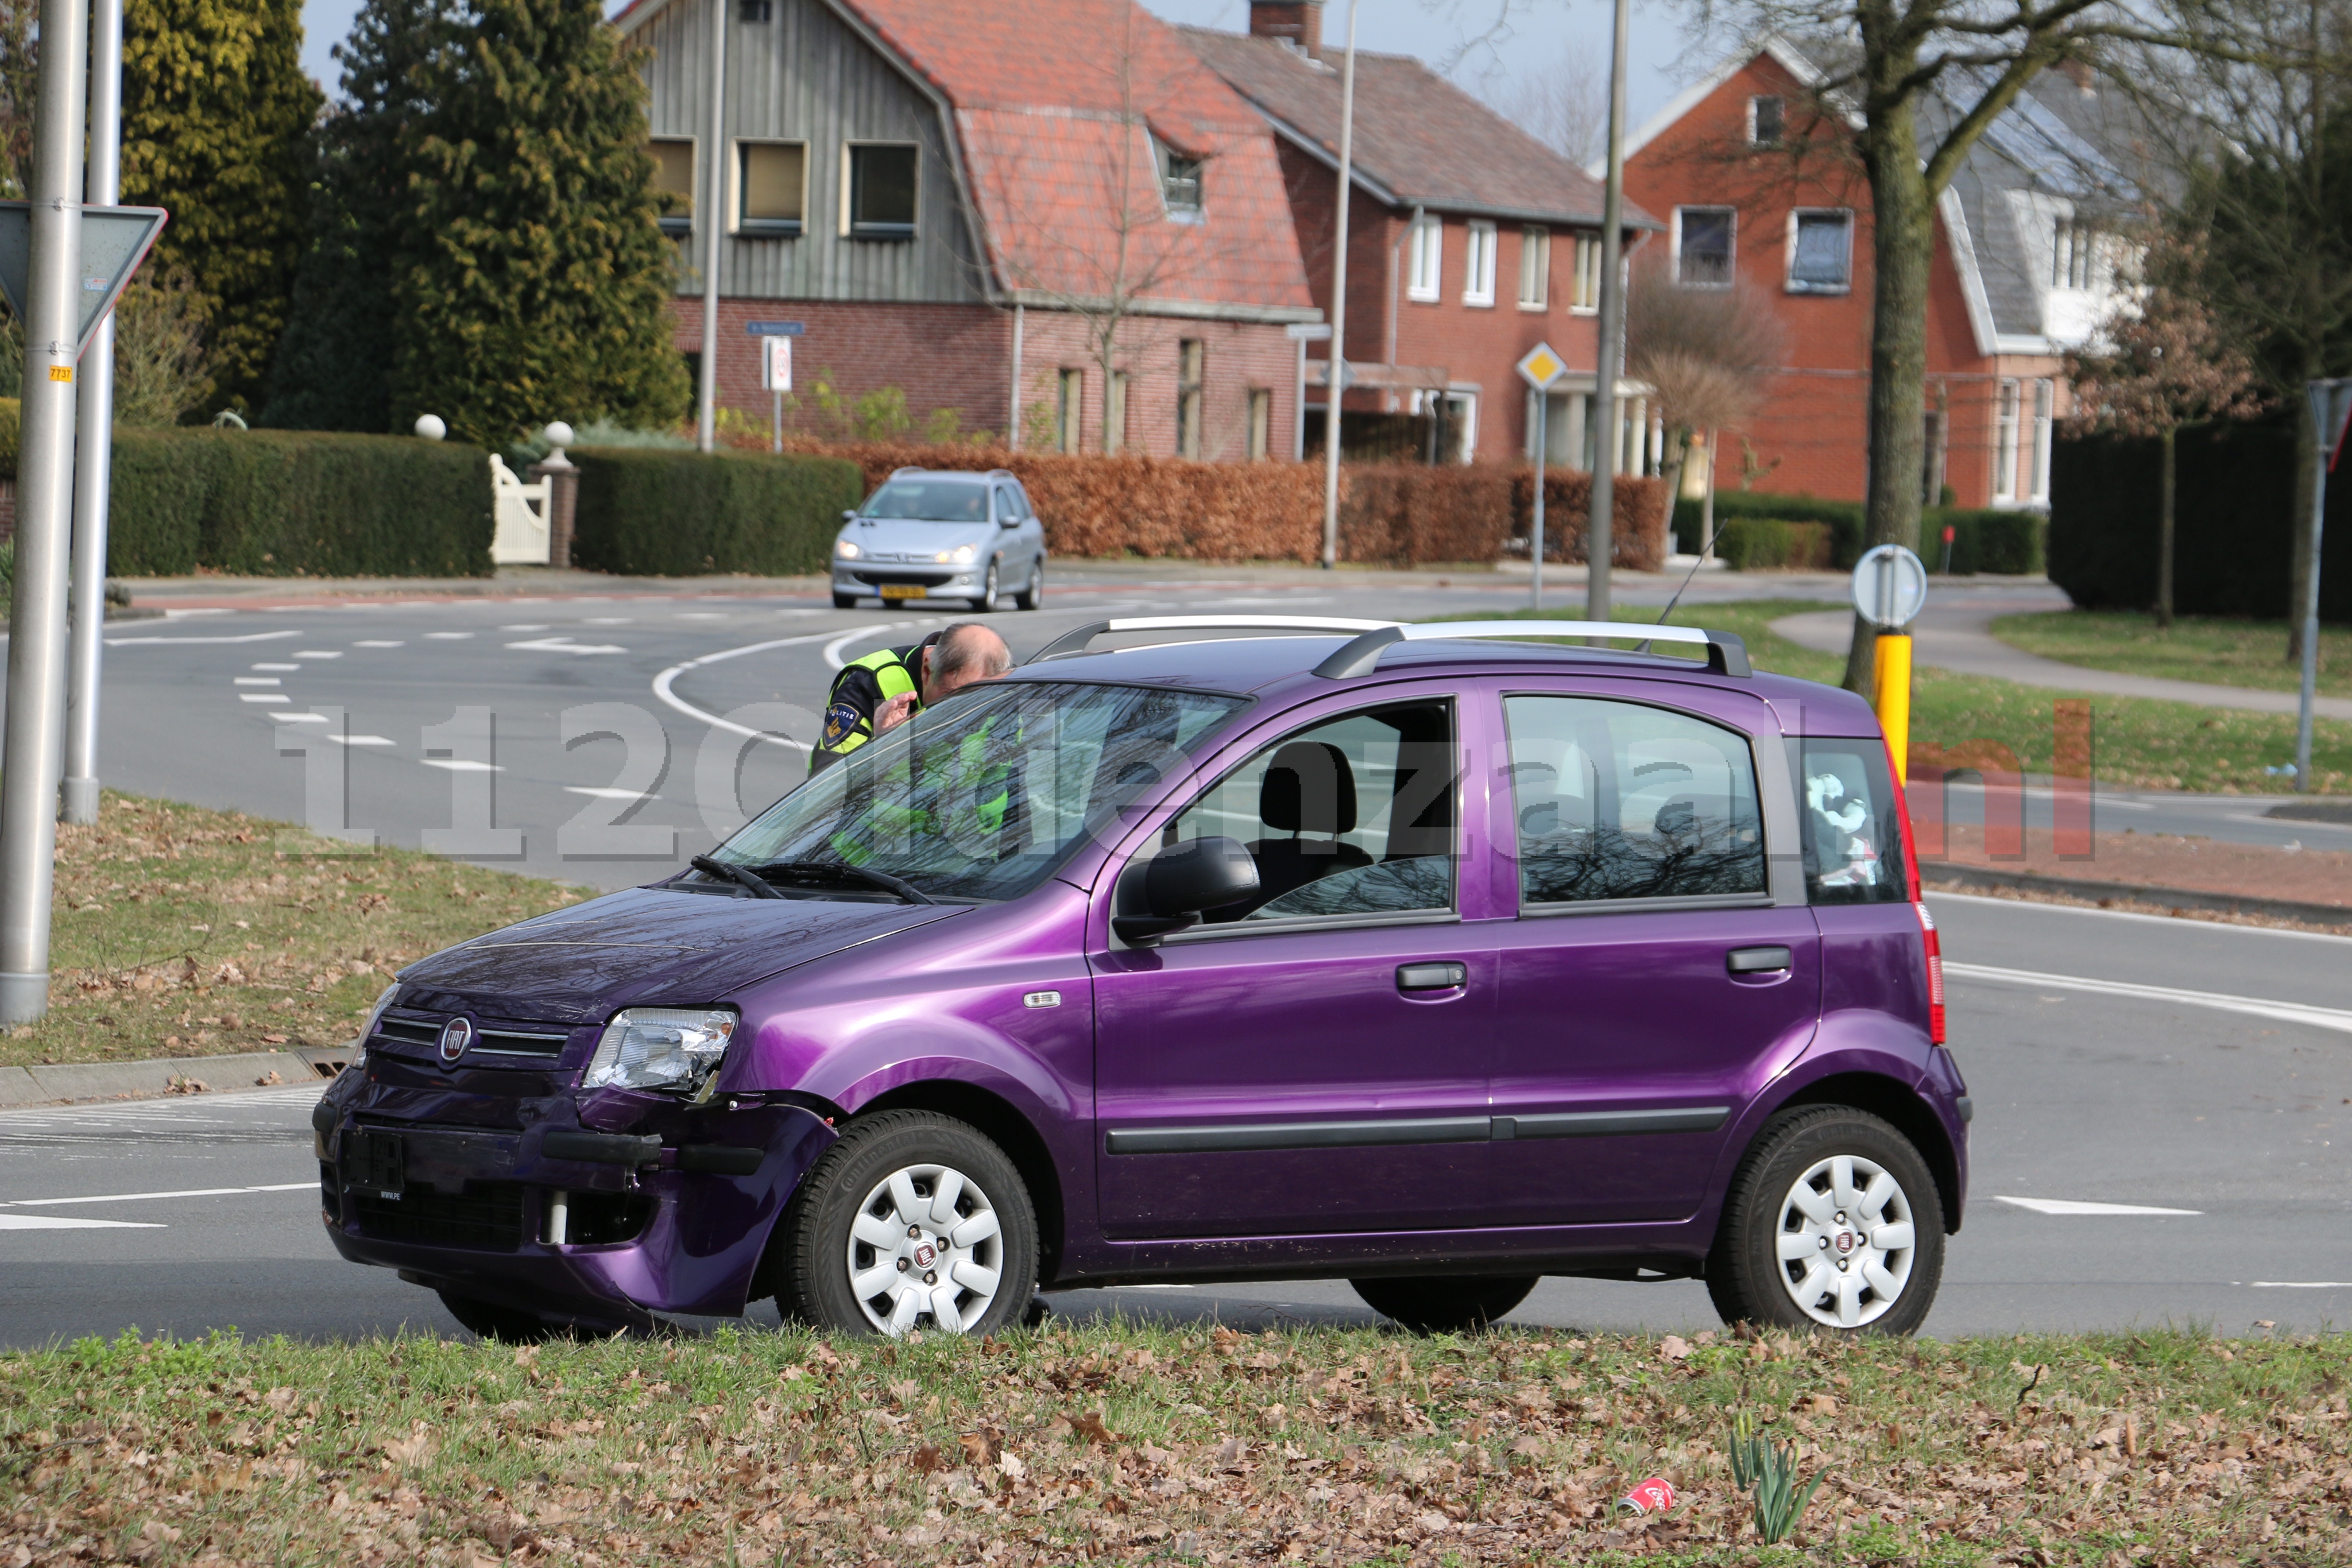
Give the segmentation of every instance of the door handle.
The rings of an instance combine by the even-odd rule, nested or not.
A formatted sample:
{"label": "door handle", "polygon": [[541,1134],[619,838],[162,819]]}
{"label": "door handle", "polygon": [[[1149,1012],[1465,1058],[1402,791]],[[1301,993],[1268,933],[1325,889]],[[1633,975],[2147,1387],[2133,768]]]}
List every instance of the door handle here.
{"label": "door handle", "polygon": [[1461,963],[1430,962],[1401,966],[1395,973],[1398,989],[1407,992],[1454,989],[1466,986],[1466,966]]}
{"label": "door handle", "polygon": [[1733,975],[1769,973],[1789,970],[1792,963],[1792,949],[1784,946],[1760,946],[1730,950],[1727,956],[1727,969]]}

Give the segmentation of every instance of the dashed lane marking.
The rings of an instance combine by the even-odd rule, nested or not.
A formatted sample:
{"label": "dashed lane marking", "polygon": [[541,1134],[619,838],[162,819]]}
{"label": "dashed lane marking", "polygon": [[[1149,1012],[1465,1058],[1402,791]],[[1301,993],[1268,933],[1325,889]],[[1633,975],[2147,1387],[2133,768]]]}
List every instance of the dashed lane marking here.
{"label": "dashed lane marking", "polygon": [[249,667],[254,670],[284,672],[298,671],[302,667],[299,664],[282,663],[254,663]]}
{"label": "dashed lane marking", "polygon": [[113,1228],[163,1228],[169,1227],[154,1222],[134,1222],[0,1213],[0,1231],[37,1231]]}
{"label": "dashed lane marking", "polygon": [[1946,977],[2034,987],[2043,990],[2060,989],[2205,1008],[2352,1033],[2352,1010],[2253,998],[1999,967],[1946,962],[1943,968]]}
{"label": "dashed lane marking", "polygon": [[154,645],[238,644],[298,637],[303,634],[299,629],[237,635],[173,637],[109,637],[104,639],[106,645],[111,647]]}
{"label": "dashed lane marking", "polygon": [[338,659],[343,655],[341,651],[313,650],[297,650],[293,656],[298,659],[307,660],[310,659],[328,660]]}
{"label": "dashed lane marking", "polygon": [[370,735],[350,736],[336,736],[331,734],[327,737],[340,744],[351,747],[390,747],[395,744],[391,738]]}
{"label": "dashed lane marking", "polygon": [[281,693],[263,693],[241,692],[236,694],[242,702],[249,704],[282,704],[290,702],[290,697]]}
{"label": "dashed lane marking", "polygon": [[502,766],[470,759],[425,757],[420,759],[423,765],[452,772],[497,772],[505,770]]}
{"label": "dashed lane marking", "polygon": [[2352,1282],[2343,1281],[2249,1281],[2249,1288],[2322,1289],[2352,1289]]}
{"label": "dashed lane marking", "polygon": [[311,712],[272,712],[268,716],[275,722],[306,724],[315,723],[323,724],[329,722],[327,716]]}
{"label": "dashed lane marking", "polygon": [[366,640],[353,643],[353,647],[374,649],[388,649],[405,646],[404,641],[392,640]]}
{"label": "dashed lane marking", "polygon": [[2164,1216],[2194,1217],[2201,1215],[2202,1211],[2168,1207],[2071,1200],[2042,1199],[1996,1195],[1998,1201],[2041,1214],[2053,1216]]}
{"label": "dashed lane marking", "polygon": [[508,649],[560,653],[583,655],[625,653],[629,651],[621,645],[580,643],[562,634],[544,638],[505,643]]}
{"label": "dashed lane marking", "polygon": [[316,1190],[317,1181],[295,1183],[96,1195],[0,1201],[0,1209],[89,1204],[172,1199],[207,1197]]}

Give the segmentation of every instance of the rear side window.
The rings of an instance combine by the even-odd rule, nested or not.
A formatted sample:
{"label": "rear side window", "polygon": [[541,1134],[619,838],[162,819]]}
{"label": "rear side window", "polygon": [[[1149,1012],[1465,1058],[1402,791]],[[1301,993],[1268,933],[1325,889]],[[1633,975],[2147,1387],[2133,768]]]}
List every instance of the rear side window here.
{"label": "rear side window", "polygon": [[1745,735],[1686,715],[1627,702],[1522,695],[1506,699],[1523,906],[1652,898],[1763,894],[1766,869],[1752,751]]}
{"label": "rear side window", "polygon": [[1801,741],[1803,850],[1809,901],[1816,905],[1903,902],[1910,896],[1895,796],[1883,745],[1874,740],[1814,738]]}

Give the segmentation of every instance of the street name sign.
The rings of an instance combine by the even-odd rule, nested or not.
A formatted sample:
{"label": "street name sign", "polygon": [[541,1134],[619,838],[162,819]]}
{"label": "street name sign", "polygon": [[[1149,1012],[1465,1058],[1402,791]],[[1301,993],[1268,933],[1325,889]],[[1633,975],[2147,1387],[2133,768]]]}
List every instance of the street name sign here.
{"label": "street name sign", "polygon": [[751,321],[746,324],[747,334],[755,337],[794,337],[804,335],[805,323],[798,321]]}
{"label": "street name sign", "polygon": [[[166,211],[158,207],[80,206],[79,320],[75,356],[86,350],[100,320],[112,308],[168,219]],[[20,322],[26,318],[29,288],[31,204],[24,201],[0,202],[0,292]]]}

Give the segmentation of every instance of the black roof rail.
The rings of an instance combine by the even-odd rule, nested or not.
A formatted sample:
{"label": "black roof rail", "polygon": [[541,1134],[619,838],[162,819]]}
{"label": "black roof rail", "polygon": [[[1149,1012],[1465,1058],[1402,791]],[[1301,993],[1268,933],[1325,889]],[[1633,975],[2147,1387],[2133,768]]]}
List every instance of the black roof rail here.
{"label": "black roof rail", "polygon": [[1615,622],[1530,620],[1506,622],[1429,622],[1395,625],[1369,631],[1333,653],[1314,669],[1317,675],[1334,680],[1356,678],[1372,672],[1385,649],[1399,643],[1475,638],[1511,638],[1601,637],[1648,643],[1660,641],[1706,645],[1711,671],[1742,679],[1753,675],[1744,642],[1734,633],[1687,627]]}

